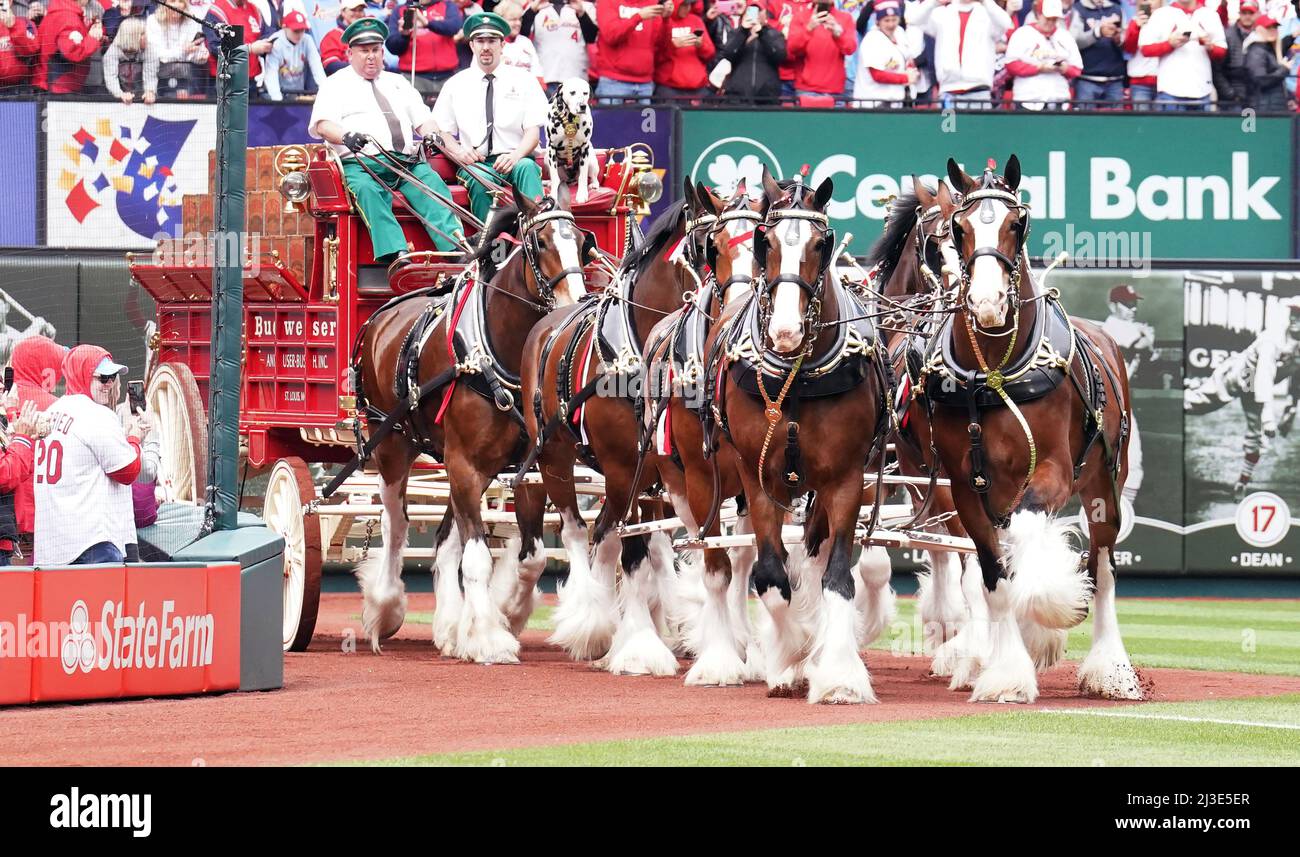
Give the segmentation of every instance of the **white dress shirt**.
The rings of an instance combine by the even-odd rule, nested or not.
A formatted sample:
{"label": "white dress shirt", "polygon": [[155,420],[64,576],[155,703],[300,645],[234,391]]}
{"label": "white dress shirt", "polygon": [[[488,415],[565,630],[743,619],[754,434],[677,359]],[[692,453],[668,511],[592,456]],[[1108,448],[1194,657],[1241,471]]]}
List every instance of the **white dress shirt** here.
{"label": "white dress shirt", "polygon": [[549,105],[537,78],[522,69],[503,64],[494,71],[493,95],[494,117],[493,139],[490,152],[487,143],[486,100],[487,83],[484,73],[474,65],[453,75],[444,85],[433,108],[433,118],[441,131],[455,135],[464,146],[475,149],[485,156],[510,153],[520,146],[526,129],[542,127],[546,121]]}
{"label": "white dress shirt", "polygon": [[[382,71],[373,85],[349,66],[327,77],[319,88],[309,122],[309,134],[316,139],[323,139],[318,129],[319,122],[327,120],[336,123],[346,131],[372,135],[385,148],[390,148],[392,137],[388,122],[374,95],[375,87],[382,93],[397,116],[405,145],[402,152],[410,155],[418,150],[419,143],[413,140],[414,131],[428,119],[430,111],[417,90],[401,75]],[[340,156],[351,156],[350,151],[343,145],[333,145]],[[379,154],[372,143],[367,145],[363,152],[368,155]]]}

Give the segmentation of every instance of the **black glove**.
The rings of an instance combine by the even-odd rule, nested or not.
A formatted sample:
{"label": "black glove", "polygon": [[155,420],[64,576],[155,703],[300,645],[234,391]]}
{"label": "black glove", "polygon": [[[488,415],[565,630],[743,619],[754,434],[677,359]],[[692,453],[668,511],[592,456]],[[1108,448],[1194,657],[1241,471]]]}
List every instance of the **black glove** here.
{"label": "black glove", "polygon": [[342,138],[342,144],[354,153],[358,153],[366,146],[368,142],[362,134],[355,132],[346,132]]}

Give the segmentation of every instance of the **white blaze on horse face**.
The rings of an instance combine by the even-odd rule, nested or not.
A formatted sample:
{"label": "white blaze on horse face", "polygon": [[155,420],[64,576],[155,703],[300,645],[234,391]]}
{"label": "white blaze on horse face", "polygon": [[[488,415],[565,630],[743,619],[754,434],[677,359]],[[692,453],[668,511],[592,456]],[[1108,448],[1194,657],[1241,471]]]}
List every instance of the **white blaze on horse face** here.
{"label": "white blaze on horse face", "polygon": [[557,308],[574,304],[585,291],[585,284],[583,276],[576,272],[582,270],[579,245],[581,234],[568,220],[560,220],[553,223],[552,230],[552,240],[558,254],[561,268],[573,270],[554,287],[555,304]]}
{"label": "white blaze on horse face", "polygon": [[[772,315],[769,325],[768,334],[776,350],[781,353],[790,353],[801,346],[803,338],[803,320],[800,305],[801,290],[797,282],[786,282],[778,284],[772,297]],[[807,221],[801,218],[787,218],[779,221],[773,228],[780,250],[780,274],[798,278],[804,249],[811,237],[811,227]]]}
{"label": "white blaze on horse face", "polygon": [[[752,222],[744,220],[734,220],[722,231],[726,238],[728,250],[727,254],[731,267],[730,277],[745,276],[752,276],[754,255],[753,250],[754,235]],[[734,301],[746,296],[752,286],[752,282],[736,281],[729,286],[724,294],[724,303],[729,305]]]}
{"label": "white blaze on horse face", "polygon": [[[970,265],[970,282],[967,294],[967,305],[982,328],[997,328],[1005,323],[1008,304],[1008,273],[996,258],[986,255],[975,259]],[[1010,209],[1002,202],[994,199],[982,200],[966,217],[964,225],[973,232],[975,248],[998,248],[1001,228]]]}

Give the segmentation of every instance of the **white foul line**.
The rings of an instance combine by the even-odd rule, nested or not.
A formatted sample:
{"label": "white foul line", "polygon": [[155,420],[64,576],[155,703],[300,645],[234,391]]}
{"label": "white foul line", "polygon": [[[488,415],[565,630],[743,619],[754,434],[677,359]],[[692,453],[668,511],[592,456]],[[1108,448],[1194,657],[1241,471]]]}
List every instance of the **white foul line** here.
{"label": "white foul line", "polygon": [[1238,720],[1193,717],[1173,715],[1164,715],[1089,709],[1038,709],[1038,713],[1052,714],[1079,715],[1156,720],[1227,725],[1290,730],[1300,730],[1300,724],[1272,723]]}

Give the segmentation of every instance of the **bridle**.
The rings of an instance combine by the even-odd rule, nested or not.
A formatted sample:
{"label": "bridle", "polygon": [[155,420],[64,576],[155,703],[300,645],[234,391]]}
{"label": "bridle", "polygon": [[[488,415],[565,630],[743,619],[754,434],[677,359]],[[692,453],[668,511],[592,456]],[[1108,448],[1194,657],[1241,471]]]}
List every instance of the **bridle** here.
{"label": "bridle", "polygon": [[967,258],[958,254],[959,265],[958,302],[964,304],[969,298],[972,265],[979,257],[991,257],[998,261],[1008,275],[1008,298],[1013,325],[1012,330],[1001,333],[990,333],[971,320],[982,333],[991,336],[1014,336],[1022,301],[1020,294],[1021,276],[1020,260],[1024,252],[1029,230],[1029,210],[1015,193],[988,185],[991,181],[990,174],[986,173],[985,187],[967,194],[948,219],[948,226],[955,248],[960,246],[963,228],[958,224],[959,219],[978,206],[981,222],[991,223],[995,215],[991,202],[998,201],[1019,214],[1012,228],[1016,234],[1016,251],[1009,257],[994,245],[976,247]]}
{"label": "bridle", "polygon": [[[821,299],[835,247],[835,231],[830,227],[828,215],[822,212],[799,208],[771,209],[755,228],[754,241],[755,266],[759,273],[758,297],[760,329],[767,330],[771,316],[774,290],[783,283],[794,283],[809,297],[802,322],[805,343],[804,350],[805,355],[811,352],[816,337],[811,335],[821,312]],[[802,220],[810,222],[823,241],[818,267],[811,283],[797,273],[783,273],[769,281],[766,276],[768,249],[767,233],[782,220]]]}
{"label": "bridle", "polygon": [[726,293],[733,285],[752,285],[754,280],[753,271],[739,272],[734,270],[725,282],[719,282],[716,277],[717,262],[719,255],[717,240],[719,233],[727,235],[727,224],[744,221],[752,225],[749,230],[738,235],[727,237],[728,248],[754,239],[756,225],[762,222],[762,216],[748,207],[746,199],[742,196],[737,202],[738,208],[725,211],[718,216],[716,222],[709,232],[705,253],[712,289],[719,306],[723,305]]}
{"label": "bridle", "polygon": [[[585,237],[579,250],[579,261],[586,257],[595,242],[594,234],[579,227],[573,214],[569,211],[550,207],[531,217],[520,216],[520,240],[526,260],[536,283],[541,306],[547,314],[555,308],[555,286],[573,273],[585,278],[585,271],[581,266],[564,268],[548,279],[541,267],[541,251],[538,233],[547,223],[566,223],[575,233],[583,233]],[[554,202],[548,199],[552,207]]]}

